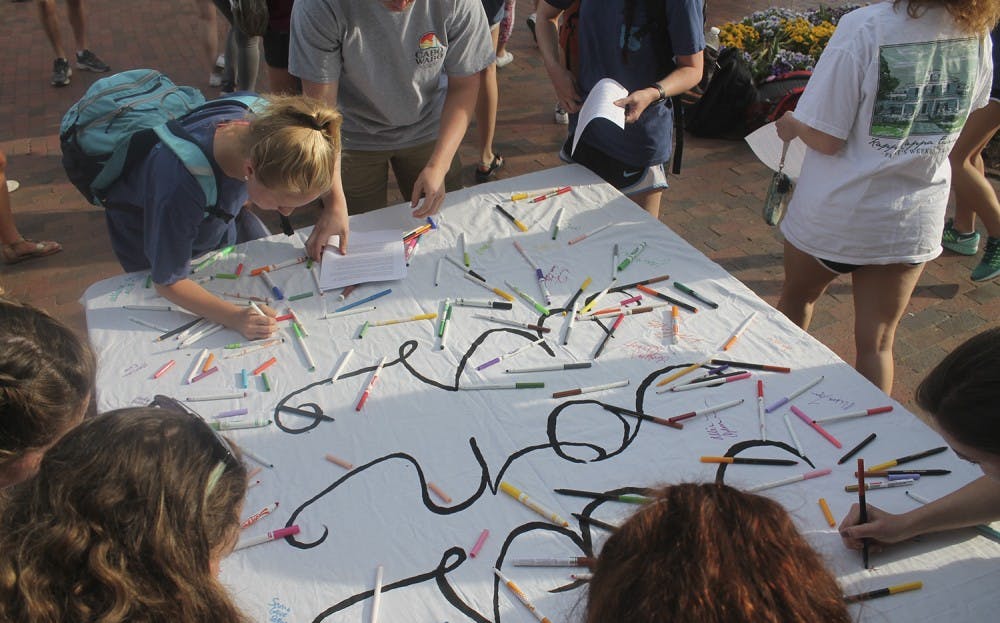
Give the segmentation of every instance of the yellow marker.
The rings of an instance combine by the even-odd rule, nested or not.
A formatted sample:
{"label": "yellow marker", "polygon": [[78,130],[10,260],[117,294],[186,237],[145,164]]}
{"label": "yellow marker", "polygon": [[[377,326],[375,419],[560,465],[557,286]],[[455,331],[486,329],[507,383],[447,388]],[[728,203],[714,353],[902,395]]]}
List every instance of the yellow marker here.
{"label": "yellow marker", "polygon": [[712,356],[702,361],[693,364],[669,375],[657,383],[657,386],[662,386],[667,384],[699,368],[706,363],[712,360]]}
{"label": "yellow marker", "polygon": [[545,518],[554,523],[565,527],[569,527],[569,522],[562,518],[556,513],[546,508],[532,499],[526,494],[514,486],[503,480],[499,486],[502,491]]}
{"label": "yellow marker", "polygon": [[819,498],[818,502],[821,509],[830,527],[834,527],[836,523],[835,519],[828,504],[824,498]]}
{"label": "yellow marker", "polygon": [[370,326],[384,326],[415,321],[433,319],[437,317],[437,313],[429,313],[412,316],[408,318],[385,320],[370,323]]}
{"label": "yellow marker", "polygon": [[896,594],[898,593],[922,589],[923,584],[920,580],[907,583],[852,595],[846,595],[843,600],[847,603],[853,603]]}
{"label": "yellow marker", "polygon": [[597,302],[604,296],[605,296],[616,281],[616,279],[612,279],[611,283],[603,290],[599,293],[588,303],[579,311],[580,316],[581,315],[587,314],[591,308],[593,308]]}

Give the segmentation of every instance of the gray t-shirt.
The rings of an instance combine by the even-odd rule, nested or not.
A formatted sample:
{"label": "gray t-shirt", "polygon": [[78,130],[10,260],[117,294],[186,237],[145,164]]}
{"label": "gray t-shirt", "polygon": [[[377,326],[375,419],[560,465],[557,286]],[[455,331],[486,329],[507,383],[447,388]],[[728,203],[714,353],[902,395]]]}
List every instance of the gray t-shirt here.
{"label": "gray t-shirt", "polygon": [[292,14],[288,69],[292,75],[317,83],[338,82],[337,104],[344,118],[342,132],[345,149],[370,151],[409,147],[436,140],[448,76],[465,77],[479,72],[495,60],[486,17],[480,0],[419,0],[402,12],[390,12],[379,0],[296,0]]}

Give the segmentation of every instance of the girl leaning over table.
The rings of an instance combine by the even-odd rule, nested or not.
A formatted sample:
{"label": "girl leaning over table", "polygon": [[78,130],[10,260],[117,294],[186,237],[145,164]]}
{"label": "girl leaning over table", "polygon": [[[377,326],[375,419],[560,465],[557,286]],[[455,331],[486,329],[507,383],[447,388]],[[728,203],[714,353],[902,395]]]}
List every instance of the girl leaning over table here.
{"label": "girl leaning over table", "polygon": [[11,489],[0,520],[0,621],[23,623],[94,623],[164,622],[205,623],[247,623],[251,620],[239,610],[217,576],[221,559],[232,551],[240,531],[240,516],[247,487],[247,472],[236,449],[197,416],[163,408],[134,408],[114,411],[91,418],[67,434],[45,454],[36,477]]}
{"label": "girl leaning over table", "polygon": [[237,104],[217,106],[185,116],[181,123],[213,160],[219,192],[217,207],[232,220],[204,214],[204,197],[199,185],[172,151],[158,144],[142,161],[130,166],[127,173],[108,191],[106,217],[113,250],[126,271],[150,270],[157,293],[191,312],[236,330],[251,339],[268,337],[276,328],[273,310],[264,306],[265,315],[220,299],[189,278],[191,258],[230,245],[267,236],[270,232],[246,205],[289,215],[295,208],[325,197],[323,211],[306,247],[314,260],[331,234],[341,234],[341,251],[346,251],[347,210],[340,181],[340,113],[325,103],[300,96],[270,96],[263,110],[248,117],[246,110]]}
{"label": "girl leaning over table", "polygon": [[836,276],[851,273],[854,297],[856,369],[887,394],[891,391],[894,368],[892,351],[895,331],[926,262],[939,256],[950,181],[948,154],[971,110],[987,105],[992,77],[989,30],[1000,16],[1000,3],[972,0],[890,0],[860,8],[843,17],[819,61],[797,108],[777,121],[778,135],[786,142],[798,137],[808,146],[798,183],[783,223],[785,280],[777,308],[804,330],[809,327],[816,302]]}
{"label": "girl leaning over table", "polygon": [[1000,393],[1000,326],[971,337],[942,360],[925,378],[916,390],[916,402],[931,418],[935,427],[959,457],[980,466],[985,475],[951,493],[905,513],[891,514],[868,504],[868,523],[859,524],[859,506],[854,505],[842,522],[839,529],[846,547],[861,550],[862,539],[870,539],[879,548],[927,533],[977,526],[1000,520]]}

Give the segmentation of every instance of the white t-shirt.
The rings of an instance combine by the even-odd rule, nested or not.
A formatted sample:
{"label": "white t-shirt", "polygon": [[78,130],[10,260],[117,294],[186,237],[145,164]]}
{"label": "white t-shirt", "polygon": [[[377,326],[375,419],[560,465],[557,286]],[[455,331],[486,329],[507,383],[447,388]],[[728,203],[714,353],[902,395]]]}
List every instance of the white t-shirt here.
{"label": "white t-shirt", "polygon": [[920,18],[909,18],[904,2],[896,10],[889,1],[856,10],[842,18],[822,56],[793,115],[810,127],[847,141],[844,149],[830,157],[808,149],[799,179],[780,231],[794,247],[819,258],[856,265],[925,262],[938,256],[951,177],[948,155],[971,110],[987,105],[992,76],[991,43],[987,32],[976,38],[960,31],[944,8],[929,6]]}

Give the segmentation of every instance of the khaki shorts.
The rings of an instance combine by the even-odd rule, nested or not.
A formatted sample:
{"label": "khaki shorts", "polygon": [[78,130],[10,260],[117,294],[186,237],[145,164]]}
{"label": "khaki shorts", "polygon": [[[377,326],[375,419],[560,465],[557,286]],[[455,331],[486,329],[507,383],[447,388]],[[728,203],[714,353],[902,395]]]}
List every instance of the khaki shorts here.
{"label": "khaki shorts", "polygon": [[[404,199],[408,201],[412,195],[414,184],[432,154],[436,143],[432,141],[421,145],[396,150],[374,151],[344,150],[342,162],[342,181],[349,212],[353,214],[366,212],[382,208],[387,205],[387,191],[388,169],[390,164]],[[445,177],[445,189],[450,192],[462,188],[461,177],[461,164],[457,154],[452,159],[450,168]]]}

